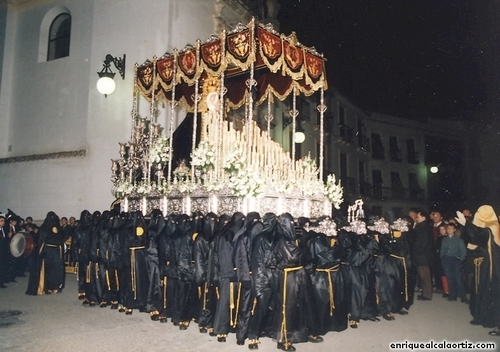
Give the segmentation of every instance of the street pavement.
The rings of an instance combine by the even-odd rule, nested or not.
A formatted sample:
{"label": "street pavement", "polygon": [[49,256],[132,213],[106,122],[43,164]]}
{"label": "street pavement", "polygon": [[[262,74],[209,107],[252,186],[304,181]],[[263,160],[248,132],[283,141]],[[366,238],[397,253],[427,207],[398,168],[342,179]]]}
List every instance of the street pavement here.
{"label": "street pavement", "polygon": [[[181,331],[170,323],[151,322],[148,314],[135,311],[129,316],[108,308],[92,307],[83,307],[77,297],[77,286],[75,274],[67,274],[66,287],[62,293],[42,296],[26,296],[25,292],[28,281],[27,277],[18,278],[16,283],[9,283],[7,289],[0,289],[0,351],[69,351],[74,352],[85,351],[148,351],[200,352],[207,351],[248,351],[248,346],[237,346],[234,334],[229,335],[226,343],[219,343],[215,337],[199,333],[196,324],[192,323],[186,331]],[[473,343],[494,342],[500,351],[500,338],[488,335],[489,329],[468,324],[471,319],[466,303],[448,301],[436,293],[431,301],[416,301],[410,310],[410,314],[405,316],[396,315],[396,320],[375,322],[362,321],[358,329],[348,329],[339,333],[329,333],[324,336],[324,342],[316,344],[310,343],[294,344],[298,352],[327,351],[391,351],[390,344],[397,342],[440,342],[444,341],[454,343],[465,341]],[[268,338],[262,338],[258,351],[277,351],[276,342]],[[437,351],[446,351],[446,349],[430,349]]]}

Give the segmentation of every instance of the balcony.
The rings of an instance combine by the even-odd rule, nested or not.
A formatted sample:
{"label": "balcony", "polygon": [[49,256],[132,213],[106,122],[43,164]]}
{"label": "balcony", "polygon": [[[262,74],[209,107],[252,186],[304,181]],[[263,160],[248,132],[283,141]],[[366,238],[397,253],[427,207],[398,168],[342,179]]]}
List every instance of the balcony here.
{"label": "balcony", "polygon": [[391,148],[389,152],[390,160],[390,161],[395,162],[401,162],[402,160],[400,150],[397,148]]}
{"label": "balcony", "polygon": [[349,177],[341,177],[341,181],[343,189],[346,194],[357,195],[356,182],[355,178]]}
{"label": "balcony", "polygon": [[419,165],[419,154],[418,152],[414,152],[412,153],[408,153],[408,163],[417,165],[418,163]]}
{"label": "balcony", "polygon": [[372,188],[372,198],[382,200],[400,200],[411,201],[424,200],[425,193],[423,189],[413,189],[394,187],[396,188],[378,186],[374,185]]}
{"label": "balcony", "polygon": [[361,196],[370,198],[373,197],[373,189],[371,184],[363,181],[360,181],[359,186],[360,194]]}
{"label": "balcony", "polygon": [[365,152],[368,152],[370,149],[370,139],[367,137],[359,133],[357,135],[357,141],[359,149],[360,149]]}
{"label": "balcony", "polygon": [[339,125],[339,134],[340,140],[346,143],[352,144],[354,141],[354,133],[352,128],[346,125]]}

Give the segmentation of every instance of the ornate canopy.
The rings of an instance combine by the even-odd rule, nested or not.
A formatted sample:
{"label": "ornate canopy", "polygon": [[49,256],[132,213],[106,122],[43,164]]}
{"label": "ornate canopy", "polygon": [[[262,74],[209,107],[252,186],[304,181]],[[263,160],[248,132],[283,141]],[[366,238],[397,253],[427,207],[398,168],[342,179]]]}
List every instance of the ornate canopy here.
{"label": "ornate canopy", "polygon": [[195,45],[189,45],[179,51],[175,50],[172,54],[168,53],[157,59],[148,60],[136,68],[137,87],[141,95],[150,101],[154,95],[158,99],[172,100],[172,95],[174,91],[176,101],[189,111],[193,111],[196,80],[205,80],[208,76],[217,77],[225,75],[227,91],[226,97],[228,106],[238,108],[245,103],[248,89],[244,82],[249,79],[249,73],[252,63],[256,82],[254,102],[257,106],[265,101],[269,93],[283,101],[295,89],[308,97],[321,88],[326,89],[325,58],[313,48],[306,47],[298,42],[294,32],[289,37],[278,33],[269,25],[256,24],[252,21],[248,26],[239,24],[233,31],[221,33],[219,36],[213,35],[204,42],[198,40]]}

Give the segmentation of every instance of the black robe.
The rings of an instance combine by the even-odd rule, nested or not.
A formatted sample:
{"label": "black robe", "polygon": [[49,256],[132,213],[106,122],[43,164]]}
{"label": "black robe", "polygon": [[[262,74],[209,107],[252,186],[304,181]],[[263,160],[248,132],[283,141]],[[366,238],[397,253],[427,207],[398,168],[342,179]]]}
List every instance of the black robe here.
{"label": "black robe", "polygon": [[72,244],[72,249],[74,250],[77,269],[78,293],[85,295],[86,275],[86,271],[89,261],[90,239],[90,233],[92,229],[92,215],[87,209],[81,212],[79,223],[75,229]]}
{"label": "black robe", "polygon": [[233,261],[236,271],[238,286],[238,312],[236,328],[236,333],[237,341],[244,341],[248,335],[252,304],[253,299],[252,292],[252,273],[251,268],[252,246],[252,240],[262,231],[263,226],[260,220],[260,216],[257,212],[252,212],[247,215],[244,227],[236,234],[233,240]]}
{"label": "black robe", "polygon": [[347,328],[348,312],[348,300],[346,283],[344,277],[345,258],[343,258],[343,248],[337,244],[336,238],[330,238],[323,234],[311,231],[303,235],[304,240],[307,239],[306,245],[313,268],[311,278],[313,286],[315,309],[314,313],[318,323],[319,334],[323,335],[330,331],[342,331]]}
{"label": "black robe", "polygon": [[252,240],[251,271],[252,269],[252,287],[254,302],[252,309],[252,314],[250,318],[248,339],[255,340],[262,336],[274,337],[275,332],[274,329],[277,324],[279,306],[278,295],[278,272],[275,254],[273,250],[279,236],[278,234],[279,224],[275,214],[271,213],[266,213],[263,218],[263,231]]}
{"label": "black robe", "polygon": [[390,235],[382,236],[380,240],[380,246],[384,247],[390,261],[392,262],[395,267],[394,280],[394,288],[391,293],[393,302],[392,312],[398,312],[402,309],[409,309],[413,303],[414,291],[412,283],[415,279],[412,275],[414,275],[412,269],[412,262],[410,254],[410,246],[407,237],[409,233],[396,231]]}
{"label": "black robe", "polygon": [[392,238],[390,234],[378,234],[379,242],[379,250],[375,259],[376,283],[378,302],[377,306],[379,314],[384,315],[395,312],[398,312],[403,306],[399,304],[399,300],[396,300],[396,297],[401,294],[401,283],[403,283],[403,293],[408,293],[404,288],[404,277],[400,270],[398,259],[392,256],[393,246]]}
{"label": "black robe", "polygon": [[341,230],[338,235],[340,243],[346,252],[346,258],[349,270],[348,279],[349,305],[349,312],[352,320],[367,319],[377,315],[374,264],[374,255],[378,248],[376,241],[367,235],[359,235],[355,233]]}
{"label": "black robe", "polygon": [[193,279],[200,293],[200,300],[198,308],[198,324],[200,328],[212,328],[216,304],[216,296],[215,287],[210,284],[208,277],[208,269],[210,248],[217,220],[217,216],[211,212],[204,217],[203,227],[199,234],[195,238],[193,245],[194,273]]}
{"label": "black robe", "polygon": [[471,253],[475,265],[474,280],[474,285],[470,299],[470,311],[474,321],[478,324],[488,328],[496,327],[500,327],[500,246],[497,245],[489,228],[479,228],[468,221],[461,231],[461,236],[466,242],[478,246]]}
{"label": "black robe", "polygon": [[31,295],[41,295],[46,293],[50,293],[54,291],[60,292],[64,288],[65,274],[65,269],[63,255],[63,234],[60,228],[59,218],[54,212],[49,212],[44,222],[40,228],[38,234],[38,255],[36,268],[30,275],[26,294]]}
{"label": "black robe", "polygon": [[126,230],[126,242],[124,250],[127,254],[124,257],[124,269],[126,287],[123,287],[124,291],[124,306],[128,309],[134,309],[145,310],[147,302],[149,284],[149,280],[147,270],[147,248],[149,241],[146,225],[142,213],[138,211],[130,213],[131,219],[131,227]]}
{"label": "black robe", "polygon": [[196,288],[193,283],[194,267],[192,249],[193,242],[192,237],[193,234],[191,220],[188,215],[184,214],[179,216],[178,221],[177,233],[174,242],[177,266],[178,270],[179,278],[176,291],[174,298],[174,309],[172,319],[173,323],[178,323],[182,322],[186,325],[193,317],[194,312],[192,306],[196,307]]}
{"label": "black robe", "polygon": [[232,217],[231,221],[221,230],[221,234],[215,237],[216,243],[214,248],[215,254],[215,265],[219,282],[218,292],[220,297],[217,302],[214,320],[214,333],[221,335],[226,335],[230,330],[236,328],[237,318],[237,300],[238,290],[236,273],[233,261],[233,239],[235,235],[244,225],[245,217],[242,213],[236,212]]}
{"label": "black robe", "polygon": [[154,314],[158,314],[162,307],[162,298],[161,275],[160,271],[158,247],[159,247],[159,236],[166,225],[166,223],[160,210],[157,209],[152,211],[150,223],[148,229],[149,241],[147,251],[146,265],[148,274],[149,282],[146,311]]}
{"label": "black robe", "polygon": [[283,344],[309,341],[308,337],[319,333],[313,313],[313,296],[312,284],[309,276],[304,267],[306,255],[307,255],[302,247],[298,245],[292,216],[289,214],[284,214],[280,216],[280,222],[282,229],[282,234],[273,249],[276,259],[278,270],[278,279],[279,285],[277,298],[279,302],[279,306],[284,308],[278,311],[279,316],[278,323],[275,327],[275,336],[278,342]]}
{"label": "black robe", "polygon": [[122,252],[120,246],[120,239],[121,233],[126,225],[127,221],[125,214],[115,215],[112,225],[112,228],[109,235],[108,253],[108,262],[109,268],[108,268],[110,284],[109,299],[113,309],[117,309],[120,304],[123,306],[123,302],[120,298],[120,293],[121,275],[123,267],[122,259]]}
{"label": "black robe", "polygon": [[[85,278],[85,297],[89,300],[91,305],[93,306],[101,300],[102,292],[101,281],[99,281],[100,276],[99,271],[99,240],[100,232],[103,226],[103,220],[101,212],[95,211],[92,216],[92,228],[89,234],[89,239],[88,256],[89,260],[86,269]],[[107,217],[107,212],[104,216]]]}
{"label": "black robe", "polygon": [[159,265],[161,277],[162,297],[162,303],[160,313],[160,321],[165,322],[167,317],[172,317],[174,306],[174,298],[176,295],[177,281],[179,278],[179,274],[177,268],[177,263],[174,244],[177,225],[177,216],[172,214],[166,218],[166,225],[159,235],[158,242],[158,247]]}

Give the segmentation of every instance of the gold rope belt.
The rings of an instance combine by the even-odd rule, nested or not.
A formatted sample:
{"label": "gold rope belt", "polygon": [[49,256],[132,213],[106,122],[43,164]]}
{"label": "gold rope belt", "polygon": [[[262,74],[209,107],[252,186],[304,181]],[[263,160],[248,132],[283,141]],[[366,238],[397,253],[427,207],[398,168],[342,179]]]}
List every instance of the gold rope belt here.
{"label": "gold rope belt", "polygon": [[37,289],[37,294],[40,295],[44,294],[45,292],[45,259],[43,259],[42,262],[40,269],[38,286]]}
{"label": "gold rope belt", "polygon": [[119,277],[118,272],[115,268],[114,272],[115,274],[115,285],[117,290],[119,290]]}
{"label": "gold rope belt", "polygon": [[106,268],[105,271],[105,275],[107,286],[109,291],[111,291],[111,286],[109,276],[109,272]]}
{"label": "gold rope belt", "polygon": [[391,257],[402,260],[405,274],[405,302],[408,302],[409,298],[408,297],[408,281],[407,283],[408,277],[407,270],[406,261],[405,257],[401,256],[398,256],[394,254],[390,254]]}
{"label": "gold rope belt", "polygon": [[206,281],[204,285],[204,291],[203,289],[204,294],[203,303],[203,311],[207,310],[206,309],[206,302],[208,291],[208,284]]}
{"label": "gold rope belt", "polygon": [[[234,282],[230,282],[230,301],[229,305],[230,311],[230,323],[233,328],[235,328],[237,323],[237,318],[239,309],[240,301],[241,290],[242,284],[238,282],[237,299],[236,304],[235,306],[234,297]],[[234,319],[233,316],[233,310],[235,311],[234,315]]]}
{"label": "gold rope belt", "polygon": [[[107,269],[105,269],[105,275],[108,288],[109,291],[111,291],[111,286],[109,276],[109,270]],[[105,255],[106,260],[109,260],[108,255],[108,250],[107,252],[106,250]]]}
{"label": "gold rope belt", "polygon": [[329,288],[328,289],[329,293],[330,311],[330,316],[332,316],[335,308],[334,301],[334,287],[332,279],[331,272],[337,272],[339,268],[339,264],[329,268],[317,268],[316,271],[319,272],[326,272],[328,277]]}
{"label": "gold rope belt", "polygon": [[284,273],[283,284],[283,297],[282,310],[283,318],[281,326],[281,335],[280,340],[282,341],[283,335],[285,339],[285,345],[288,345],[287,334],[286,313],[286,298],[287,292],[286,288],[287,284],[287,277],[289,272],[297,271],[303,268],[303,266],[302,266],[297,267],[283,268]]}
{"label": "gold rope belt", "polygon": [[478,292],[478,287],[480,283],[480,267],[484,260],[484,257],[478,257],[473,260],[475,267],[475,289],[476,295]]}
{"label": "gold rope belt", "polygon": [[163,308],[166,308],[167,306],[167,278],[165,275],[162,281],[163,285]]}
{"label": "gold rope belt", "polygon": [[134,301],[137,297],[136,276],[136,267],[135,269],[136,256],[135,252],[136,250],[145,249],[145,246],[139,246],[137,247],[130,247],[131,253],[131,270],[132,286],[132,290],[134,293]]}
{"label": "gold rope belt", "polygon": [[90,276],[91,278],[90,271],[90,261],[88,265],[87,263],[86,270],[86,283],[90,283],[90,279],[91,281]]}
{"label": "gold rope belt", "polygon": [[257,298],[254,298],[251,312],[251,315],[254,315],[256,306],[257,304]]}

